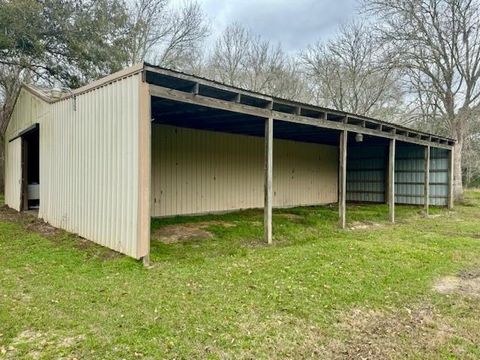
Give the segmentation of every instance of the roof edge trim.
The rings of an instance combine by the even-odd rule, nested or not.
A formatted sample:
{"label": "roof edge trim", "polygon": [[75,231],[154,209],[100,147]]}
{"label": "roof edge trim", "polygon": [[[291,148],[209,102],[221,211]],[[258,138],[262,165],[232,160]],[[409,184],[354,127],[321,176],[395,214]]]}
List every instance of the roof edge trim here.
{"label": "roof edge trim", "polygon": [[144,68],[144,63],[142,62],[127,68],[106,76],[99,79],[79,88],[73,90],[68,94],[58,99],[51,99],[49,103],[55,103],[69,99],[86,93],[108,85],[112,83],[127,77],[143,72]]}

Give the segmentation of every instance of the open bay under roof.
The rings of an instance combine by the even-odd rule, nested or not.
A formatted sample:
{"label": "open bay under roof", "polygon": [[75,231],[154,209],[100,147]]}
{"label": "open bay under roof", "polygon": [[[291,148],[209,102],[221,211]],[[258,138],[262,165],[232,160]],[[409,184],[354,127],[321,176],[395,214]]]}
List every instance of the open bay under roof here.
{"label": "open bay under roof", "polygon": [[[151,65],[145,64],[144,78],[150,87],[152,97],[152,116],[155,122],[191,128],[246,134],[256,136],[264,136],[264,123],[254,119],[263,119],[271,117],[276,120],[274,129],[275,137],[309,142],[338,143],[337,136],[331,136],[342,130],[358,133],[375,138],[392,139],[415,144],[449,149],[456,143],[453,139],[408,128],[395,124],[359,115],[270,96],[238,88],[203,78]],[[292,127],[290,123],[305,125]]]}

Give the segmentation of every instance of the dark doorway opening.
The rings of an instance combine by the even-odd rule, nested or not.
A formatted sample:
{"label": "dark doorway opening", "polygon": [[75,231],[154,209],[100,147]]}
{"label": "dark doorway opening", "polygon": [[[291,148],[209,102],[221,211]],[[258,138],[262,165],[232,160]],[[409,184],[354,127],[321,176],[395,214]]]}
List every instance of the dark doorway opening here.
{"label": "dark doorway opening", "polygon": [[22,135],[22,155],[23,159],[22,164],[23,192],[22,190],[22,210],[38,210],[40,203],[40,180],[39,173],[40,157],[39,134],[39,128],[37,125],[34,129]]}

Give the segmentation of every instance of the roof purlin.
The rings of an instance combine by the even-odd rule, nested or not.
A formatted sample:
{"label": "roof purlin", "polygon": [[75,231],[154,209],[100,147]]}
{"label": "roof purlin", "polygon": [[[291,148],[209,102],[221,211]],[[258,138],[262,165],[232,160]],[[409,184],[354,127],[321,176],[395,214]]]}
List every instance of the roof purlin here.
{"label": "roof purlin", "polygon": [[[272,116],[278,120],[307,123],[315,126],[353,131],[366,134],[388,138],[396,138],[401,141],[409,142],[424,145],[430,145],[445,148],[451,148],[456,141],[453,139],[412,129],[392,123],[387,122],[363,116],[345,112],[273,97],[269,97],[262,94],[258,100],[271,101],[270,107],[277,103],[300,109],[296,113],[292,113],[269,110],[267,106],[263,107],[252,106],[240,103],[232,99],[231,101],[212,97],[206,97],[192,91],[190,92],[163,87],[170,92],[169,98],[173,100],[184,101],[192,95],[187,102],[196,103],[195,98],[204,100],[208,102],[209,98],[219,101],[223,109],[235,107],[238,111],[242,109],[237,106],[236,108],[234,104],[241,105],[245,113],[252,115],[267,117]],[[153,71],[174,78],[175,74],[179,74],[180,79],[190,81],[205,86],[219,87],[218,89],[230,92],[237,92],[241,95],[246,95],[250,97],[255,97],[256,93],[222,84],[203,78],[149,65],[145,66],[146,71]],[[301,116],[301,109],[305,109],[320,113],[329,114],[335,116],[341,117],[343,121],[334,121],[319,117]],[[357,122],[362,125],[350,123],[353,121]],[[250,108],[248,111],[246,107]]]}

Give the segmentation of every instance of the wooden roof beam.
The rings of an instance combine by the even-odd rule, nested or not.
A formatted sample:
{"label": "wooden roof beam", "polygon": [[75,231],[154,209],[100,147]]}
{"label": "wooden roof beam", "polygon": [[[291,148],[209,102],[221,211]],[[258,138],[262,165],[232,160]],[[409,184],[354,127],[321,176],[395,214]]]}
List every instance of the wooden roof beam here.
{"label": "wooden roof beam", "polygon": [[[248,115],[265,118],[273,117],[274,119],[324,128],[338,130],[346,130],[369,135],[391,139],[397,137],[403,141],[425,145],[430,143],[419,139],[413,139],[401,134],[407,132],[403,130],[397,131],[397,134],[393,133],[383,132],[376,130],[342,122],[322,119],[314,119],[309,117],[263,108],[237,103],[233,101],[222,100],[194,94],[150,84],[150,95],[173,100],[230,111],[242,113]],[[443,144],[437,143],[431,145],[448,149],[452,148],[447,144]],[[341,120],[347,119],[347,115],[342,115]]]}

